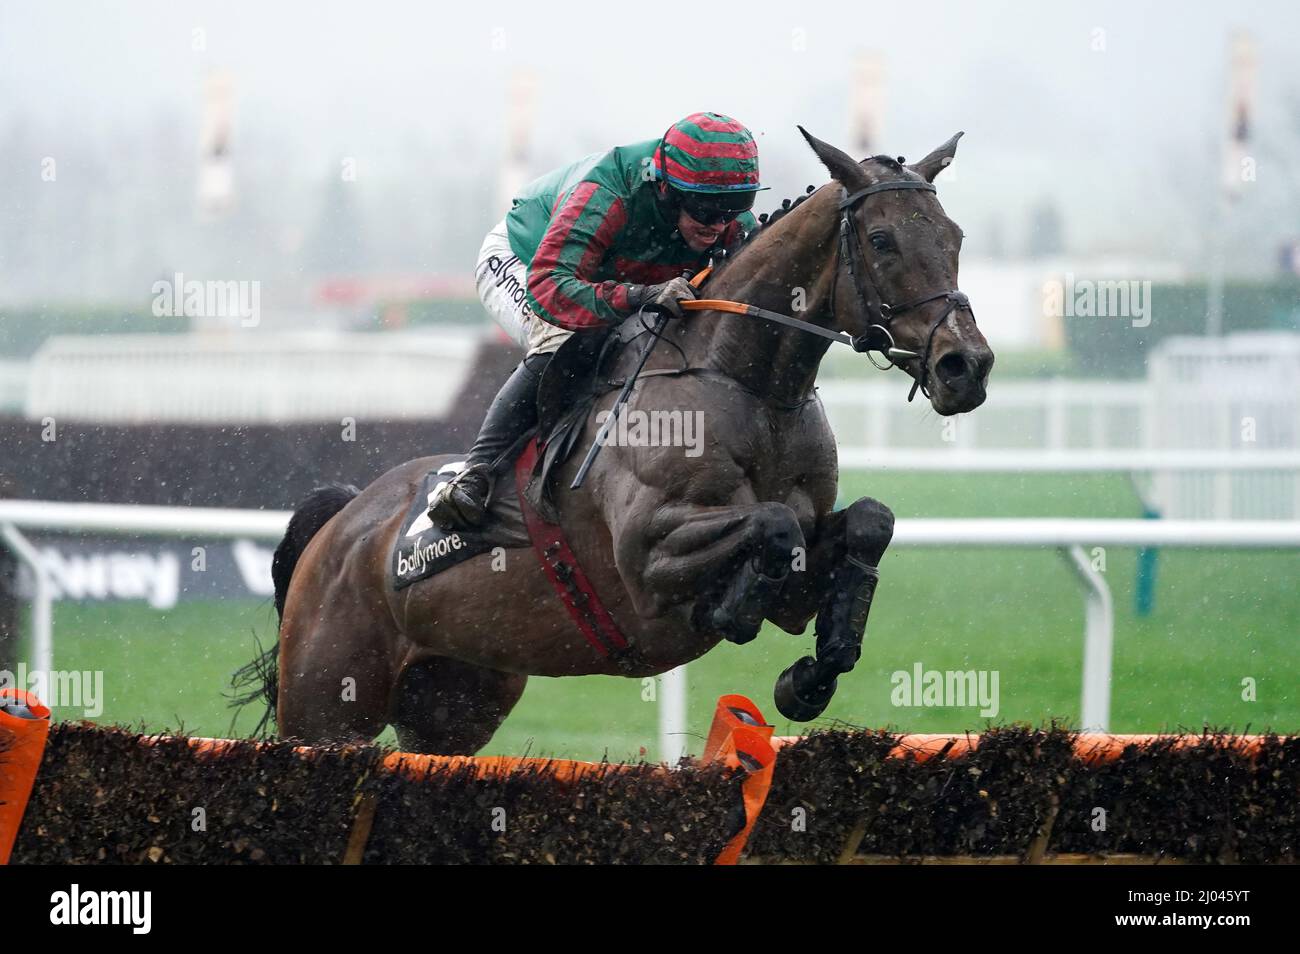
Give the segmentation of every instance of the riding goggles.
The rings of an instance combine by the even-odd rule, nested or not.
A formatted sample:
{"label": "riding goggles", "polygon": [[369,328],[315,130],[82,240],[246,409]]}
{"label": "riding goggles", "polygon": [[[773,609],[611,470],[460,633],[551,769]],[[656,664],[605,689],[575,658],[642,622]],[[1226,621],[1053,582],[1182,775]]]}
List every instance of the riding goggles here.
{"label": "riding goggles", "polygon": [[755,191],[741,191],[729,193],[710,193],[704,194],[675,190],[680,207],[688,216],[701,225],[718,225],[730,222],[741,214],[750,210],[754,203]]}

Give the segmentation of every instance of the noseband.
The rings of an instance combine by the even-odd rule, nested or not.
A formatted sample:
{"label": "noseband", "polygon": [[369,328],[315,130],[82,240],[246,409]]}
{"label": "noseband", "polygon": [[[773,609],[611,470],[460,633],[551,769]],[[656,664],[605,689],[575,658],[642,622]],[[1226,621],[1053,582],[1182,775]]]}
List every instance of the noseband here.
{"label": "noseband", "polygon": [[[866,306],[869,323],[867,331],[853,339],[853,348],[859,352],[866,352],[870,361],[880,370],[887,370],[896,365],[891,356],[883,366],[872,356],[871,351],[879,351],[888,357],[896,345],[891,329],[892,320],[900,315],[937,300],[946,300],[947,306],[930,327],[923,352],[919,355],[920,369],[908,397],[910,403],[918,389],[929,399],[928,378],[933,339],[937,330],[955,310],[966,309],[974,317],[967,295],[956,289],[940,292],[894,307],[884,303],[869,272],[863,273],[866,260],[853,214],[855,207],[869,196],[888,191],[913,190],[938,192],[932,183],[912,180],[893,180],[872,185],[846,196],[840,203],[839,257],[841,264],[846,264],[856,292]],[[832,283],[830,306],[833,318],[836,285],[839,273],[838,265]]]}

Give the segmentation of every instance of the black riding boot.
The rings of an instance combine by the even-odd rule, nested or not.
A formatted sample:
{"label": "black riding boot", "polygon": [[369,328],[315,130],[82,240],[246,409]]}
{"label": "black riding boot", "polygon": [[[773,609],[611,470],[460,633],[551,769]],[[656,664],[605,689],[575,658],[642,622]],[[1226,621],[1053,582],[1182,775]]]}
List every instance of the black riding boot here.
{"label": "black riding boot", "polygon": [[493,466],[537,420],[537,394],[541,376],[551,358],[552,354],[537,354],[525,358],[513,372],[491,404],[462,472],[437,488],[430,502],[428,513],[433,523],[445,529],[465,528],[479,525],[485,518],[493,482]]}

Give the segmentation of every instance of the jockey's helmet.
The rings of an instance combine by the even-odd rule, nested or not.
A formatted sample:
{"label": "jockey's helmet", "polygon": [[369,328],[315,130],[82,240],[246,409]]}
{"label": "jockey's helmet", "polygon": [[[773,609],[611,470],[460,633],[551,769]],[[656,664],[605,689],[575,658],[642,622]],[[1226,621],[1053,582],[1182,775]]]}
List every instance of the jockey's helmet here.
{"label": "jockey's helmet", "polygon": [[730,219],[752,208],[756,192],[763,188],[760,183],[757,145],[750,131],[743,125],[730,117],[712,112],[698,112],[678,121],[665,133],[655,154],[656,177],[666,186],[667,198],[698,221],[707,224]]}

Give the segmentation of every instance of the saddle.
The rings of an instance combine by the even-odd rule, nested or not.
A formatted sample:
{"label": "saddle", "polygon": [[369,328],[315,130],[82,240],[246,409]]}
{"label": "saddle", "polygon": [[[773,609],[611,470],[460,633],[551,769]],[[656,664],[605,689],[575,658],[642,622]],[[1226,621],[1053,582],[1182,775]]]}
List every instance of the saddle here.
{"label": "saddle", "polygon": [[571,455],[581,439],[589,415],[598,397],[622,385],[610,381],[610,373],[624,347],[642,331],[637,322],[629,319],[616,328],[604,332],[575,334],[565,341],[549,363],[542,377],[538,397],[538,426],[531,436],[537,440],[538,455],[525,491],[528,501],[550,523],[558,523],[558,510],[554,494],[554,473]]}

